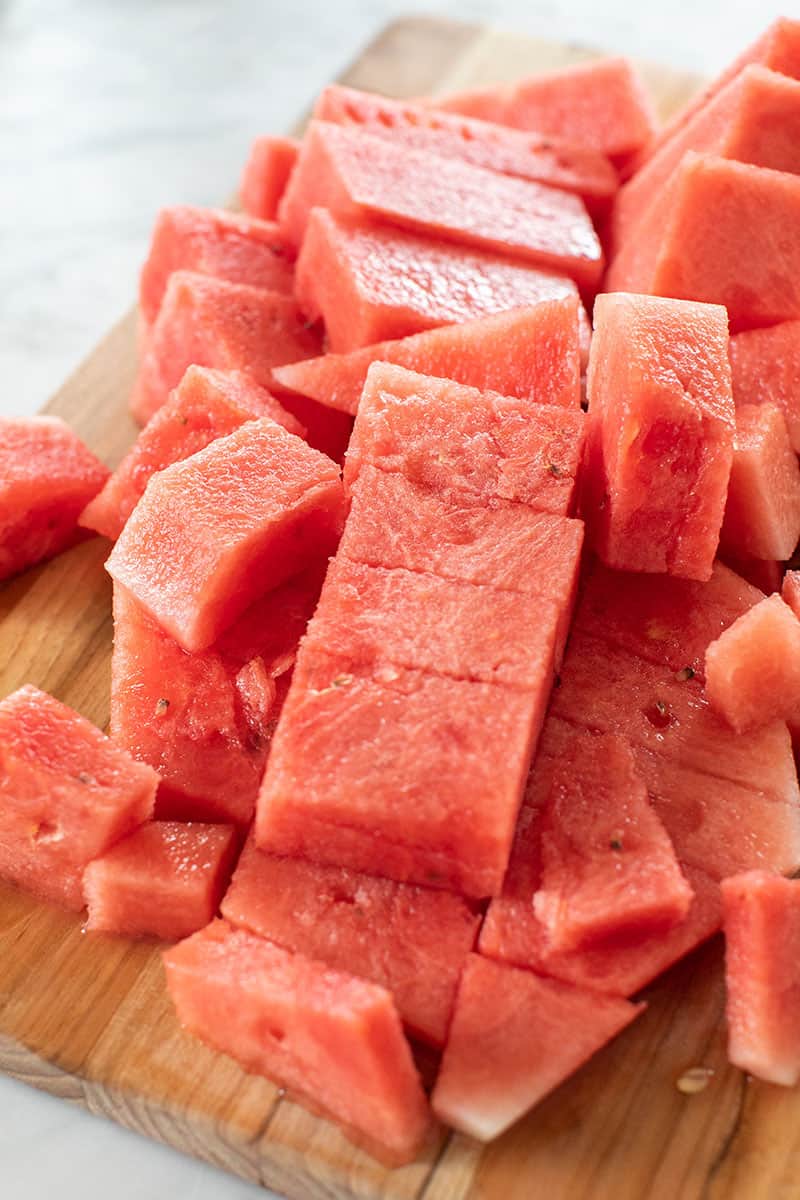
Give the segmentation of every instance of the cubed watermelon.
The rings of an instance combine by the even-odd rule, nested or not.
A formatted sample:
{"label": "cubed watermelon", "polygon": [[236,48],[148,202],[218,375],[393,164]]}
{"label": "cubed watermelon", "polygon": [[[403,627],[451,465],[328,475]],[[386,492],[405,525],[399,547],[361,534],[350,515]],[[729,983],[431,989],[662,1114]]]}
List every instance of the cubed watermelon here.
{"label": "cubed watermelon", "polygon": [[322,208],[312,210],[296,268],[296,293],[300,306],[312,321],[323,317],[330,350],[341,354],[388,339],[397,339],[442,325],[461,322],[553,299],[577,295],[577,287],[570,278],[489,252],[433,240],[358,217],[335,215]]}
{"label": "cubed watermelon", "polygon": [[458,979],[465,960],[474,943],[480,919],[476,910],[460,897],[445,891],[416,887],[352,871],[264,853],[250,839],[243,852],[222,905],[223,916],[234,925],[244,927],[280,945],[382,985],[391,993],[401,1018],[414,1034],[435,1045],[443,1044],[453,1007]]}
{"label": "cubed watermelon", "polygon": [[343,494],[338,469],[331,461],[267,417],[247,423],[225,438],[218,439],[190,458],[174,464],[154,476],[106,562],[107,569],[187,651],[205,649],[260,596],[302,569],[334,551],[343,525]]}
{"label": "cubed watermelon", "polygon": [[783,600],[791,607],[796,616],[800,619],[800,571],[796,570],[788,570],[783,579],[781,591]]}
{"label": "cubed watermelon", "polygon": [[590,430],[588,512],[593,543],[604,563],[620,569],[670,574],[703,581],[710,577],[717,549],[733,455],[734,413],[728,356],[727,314],[721,306],[633,295],[608,294],[597,298],[588,376]]}
{"label": "cubed watermelon", "polygon": [[356,128],[312,120],[280,207],[279,221],[288,239],[300,247],[312,207],[324,206],[339,214],[357,214],[465,246],[475,246],[567,274],[589,292],[597,288],[603,268],[603,252],[585,206],[579,196],[527,180],[510,177],[464,162],[375,137]]}
{"label": "cubed watermelon", "polygon": [[293,138],[268,135],[255,138],[242,174],[240,185],[240,199],[242,207],[250,216],[270,221],[276,220],[280,202],[299,153],[300,143]]}
{"label": "cubed watermelon", "polygon": [[78,518],[83,508],[102,488],[110,472],[59,417],[40,416],[31,418],[0,418],[0,580],[13,576],[26,568],[60,553],[88,535],[78,527]]}
{"label": "cubed watermelon", "polygon": [[644,1010],[645,1004],[635,1005],[621,998],[588,991],[471,954],[460,983],[453,1020],[432,1097],[433,1110],[437,1116],[455,1129],[486,1142],[500,1135],[582,1065]]}
{"label": "cubed watermelon", "polygon": [[794,1087],[800,1079],[800,910],[800,881],[784,879],[768,872],[754,871],[727,879],[722,884],[726,954],[728,1053],[733,1064],[752,1075],[775,1084]]}
{"label": "cubed watermelon", "polygon": [[2,812],[0,819],[0,876],[46,899],[80,912],[83,907],[82,877],[85,866],[152,815],[158,776],[150,767],[135,761],[83,717],[45,693],[27,684],[0,702],[0,740]]}
{"label": "cubed watermelon", "polygon": [[777,594],[764,599],[740,617],[709,646],[706,656],[706,685],[709,698],[714,707],[739,734],[758,729],[772,720],[786,720],[796,724],[800,721],[800,622],[790,606]]}
{"label": "cubed watermelon", "polygon": [[164,953],[168,989],[182,1025],[214,1048],[235,1058],[247,1071],[267,1077],[341,1124],[346,1134],[366,1138],[372,1148],[396,1164],[413,1158],[429,1133],[428,1107],[392,998],[384,988],[325,966],[220,920]]}
{"label": "cubed watermelon", "polygon": [[87,928],[136,938],[150,936],[173,942],[186,937],[207,925],[215,916],[232,870],[237,849],[237,832],[229,825],[149,821],[87,865],[84,872],[83,885],[88,912]]}
{"label": "cubed watermelon", "polygon": [[729,348],[732,371],[733,396],[737,408],[754,404],[777,404],[783,412],[794,451],[800,454],[800,320],[783,322],[766,328],[744,331],[731,338]]}
{"label": "cubed watermelon", "polygon": [[733,460],[721,539],[723,550],[760,559],[789,560],[800,540],[800,466],[792,446],[783,412],[774,404],[744,405],[737,409]]}

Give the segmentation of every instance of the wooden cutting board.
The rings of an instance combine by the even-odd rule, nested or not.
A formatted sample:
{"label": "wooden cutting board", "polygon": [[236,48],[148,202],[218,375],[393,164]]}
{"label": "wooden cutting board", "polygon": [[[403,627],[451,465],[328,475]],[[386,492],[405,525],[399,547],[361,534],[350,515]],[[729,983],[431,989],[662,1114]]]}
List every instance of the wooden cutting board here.
{"label": "wooden cutting board", "polygon": [[[297,1200],[610,1200],[759,1199],[800,1196],[800,1094],[749,1081],[725,1064],[720,946],[712,942],[648,989],[649,1012],[507,1135],[486,1148],[460,1136],[443,1137],[423,1161],[391,1173],[348,1143],[335,1128],[288,1101],[268,1082],[247,1076],[229,1059],[216,1055],[180,1031],[166,997],[157,946],[83,933],[79,919],[0,887],[0,1070]],[[107,726],[111,638],[110,585],[102,567],[108,544],[98,538],[0,589],[0,696],[28,681],[50,691],[100,725]],[[369,46],[342,78],[352,85],[401,97],[503,80],[592,57],[592,51],[444,21],[413,18],[395,22]],[[108,463],[115,465],[135,435],[125,407],[135,368],[135,315],[117,325],[47,407],[70,423]],[[685,100],[699,81],[683,74],[644,64],[642,71],[663,115]],[[704,1092],[688,1097],[675,1084],[687,1069],[698,1065],[714,1072]]]}

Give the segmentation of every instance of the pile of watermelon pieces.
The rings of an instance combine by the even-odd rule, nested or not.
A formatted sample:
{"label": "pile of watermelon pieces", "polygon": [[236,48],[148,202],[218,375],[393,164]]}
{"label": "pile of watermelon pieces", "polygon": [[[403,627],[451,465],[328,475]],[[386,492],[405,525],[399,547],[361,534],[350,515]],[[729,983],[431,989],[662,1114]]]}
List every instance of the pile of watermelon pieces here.
{"label": "pile of watermelon pieces", "polygon": [[[115,625],[110,736],[30,684],[0,702],[0,877],[86,916],[88,929],[163,940],[167,986],[184,1027],[252,1072],[264,1074],[390,1163],[412,1160],[438,1121],[485,1141],[501,1134],[642,1012],[641,988],[724,925],[731,1062],[784,1086],[800,1080],[800,859],[800,798],[794,752],[800,736],[800,438],[800,21],[780,20],[661,130],[631,64],[614,58],[465,94],[402,103],[335,85],[321,94],[303,140],[259,137],[244,168],[240,213],[172,207],[159,214],[140,286],[140,368],[131,404],[143,430],[113,474],[55,417],[6,420],[0,427],[0,577],[9,578],[96,533],[109,539]],[[432,1088],[424,1089],[414,1055],[422,1044],[438,1058]]]}

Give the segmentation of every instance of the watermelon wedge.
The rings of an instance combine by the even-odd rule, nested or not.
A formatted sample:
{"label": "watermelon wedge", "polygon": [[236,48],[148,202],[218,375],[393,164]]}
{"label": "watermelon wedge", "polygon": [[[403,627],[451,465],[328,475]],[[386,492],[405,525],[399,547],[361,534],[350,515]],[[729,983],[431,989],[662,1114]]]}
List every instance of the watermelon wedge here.
{"label": "watermelon wedge", "polygon": [[732,382],[734,399],[737,409],[745,405],[764,404],[775,404],[783,411],[793,449],[800,454],[800,320],[785,322],[765,328],[744,331],[731,338],[729,348],[732,371]]}
{"label": "watermelon wedge", "polygon": [[248,1072],[263,1075],[341,1125],[348,1136],[367,1139],[370,1148],[396,1165],[415,1157],[429,1131],[428,1106],[390,994],[382,987],[329,968],[219,920],[163,954],[168,988],[181,1024],[214,1048],[235,1058]]}
{"label": "watermelon wedge", "polygon": [[740,617],[709,646],[706,656],[706,675],[708,696],[715,709],[739,734],[758,729],[772,720],[785,720],[795,724],[800,723],[800,622],[790,606],[777,594],[766,598]]}
{"label": "watermelon wedge", "polygon": [[724,550],[758,559],[789,560],[800,540],[800,466],[792,446],[783,413],[776,405],[744,405],[737,409],[733,460],[721,539]]}
{"label": "watermelon wedge", "polygon": [[241,177],[239,193],[242,207],[250,216],[274,222],[290,175],[297,161],[300,145],[296,139],[269,135],[256,138],[253,143]]}

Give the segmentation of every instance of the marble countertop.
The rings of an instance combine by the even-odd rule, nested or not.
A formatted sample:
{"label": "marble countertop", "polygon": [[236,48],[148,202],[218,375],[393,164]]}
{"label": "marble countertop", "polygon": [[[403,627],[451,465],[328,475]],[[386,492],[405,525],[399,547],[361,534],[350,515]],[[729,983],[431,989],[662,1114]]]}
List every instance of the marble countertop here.
{"label": "marble countertop", "polygon": [[[336,3],[265,0],[0,0],[0,413],[27,413],[39,408],[113,321],[130,305],[155,210],[165,203],[217,204],[232,192],[249,142],[256,133],[288,129],[323,84],[337,74],[382,25],[405,12],[432,13],[487,22],[558,40],[575,40],[712,75],[775,16],[796,6],[797,0],[775,5],[771,0],[661,0],[647,6],[622,0],[509,0],[495,4],[469,0],[433,0],[393,4],[390,0],[340,0]],[[107,1200],[212,1200],[256,1199],[266,1193],[21,1086],[0,1078],[0,1195],[9,1200]]]}

